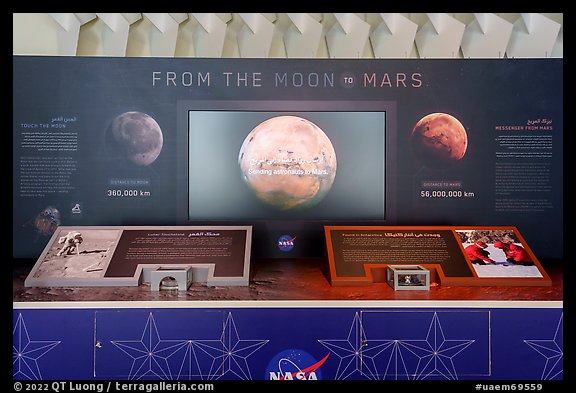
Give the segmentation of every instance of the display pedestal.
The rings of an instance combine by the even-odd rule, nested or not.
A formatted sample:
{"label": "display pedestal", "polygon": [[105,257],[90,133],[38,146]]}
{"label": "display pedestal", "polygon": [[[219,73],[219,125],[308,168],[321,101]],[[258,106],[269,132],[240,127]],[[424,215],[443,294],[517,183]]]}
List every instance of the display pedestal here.
{"label": "display pedestal", "polygon": [[[278,364],[288,366],[291,360],[301,371],[315,365],[314,376],[320,380],[349,379],[360,380],[451,379],[484,381],[562,379],[563,275],[561,263],[545,265],[553,281],[552,287],[464,287],[436,286],[427,291],[395,291],[385,282],[364,286],[331,286],[325,276],[327,260],[255,260],[249,286],[215,287],[196,282],[186,291],[150,291],[148,284],[135,287],[27,288],[22,284],[30,268],[15,269],[13,292],[13,342],[15,350],[14,379],[84,380],[149,379],[179,380],[248,379],[261,380],[278,379],[286,372],[296,372],[296,368],[279,369]],[[156,362],[144,363],[143,353],[151,353]],[[402,359],[405,363],[390,363],[390,359]]]}

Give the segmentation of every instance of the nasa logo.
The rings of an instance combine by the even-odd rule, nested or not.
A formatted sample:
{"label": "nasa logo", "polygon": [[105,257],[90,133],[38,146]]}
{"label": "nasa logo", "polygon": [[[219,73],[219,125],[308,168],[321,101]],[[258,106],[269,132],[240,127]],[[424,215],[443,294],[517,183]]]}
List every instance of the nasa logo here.
{"label": "nasa logo", "polygon": [[320,368],[328,358],[329,353],[318,361],[308,353],[299,349],[289,349],[281,352],[274,356],[267,365],[265,379],[272,380],[320,380],[322,376]]}
{"label": "nasa logo", "polygon": [[278,242],[278,246],[281,251],[287,252],[291,251],[294,247],[295,244],[294,244],[296,237],[293,237],[289,235],[283,235],[279,237]]}

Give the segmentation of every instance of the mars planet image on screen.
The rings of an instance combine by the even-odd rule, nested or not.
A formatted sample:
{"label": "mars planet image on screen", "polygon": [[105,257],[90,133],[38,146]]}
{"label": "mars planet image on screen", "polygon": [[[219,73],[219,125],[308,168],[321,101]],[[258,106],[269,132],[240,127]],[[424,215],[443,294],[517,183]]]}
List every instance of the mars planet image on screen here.
{"label": "mars planet image on screen", "polygon": [[284,115],[267,119],[259,124],[247,135],[239,151],[238,160],[242,178],[258,199],[279,210],[305,209],[317,205],[329,192],[334,182],[337,168],[336,153],[331,141],[322,129],[312,122],[301,117]]}
{"label": "mars planet image on screen", "polygon": [[444,113],[433,113],[423,117],[417,122],[412,131],[411,138],[412,149],[415,155],[420,162],[427,167],[433,169],[445,169],[460,161],[464,156],[466,152],[468,144],[468,137],[465,129],[461,122],[450,114]]}
{"label": "mars planet image on screen", "polygon": [[161,152],[163,145],[163,136],[162,131],[158,123],[151,116],[142,112],[132,111],[123,113],[114,118],[109,127],[106,134],[106,146],[111,156],[115,158],[130,162],[138,166],[145,166],[149,165],[155,161]]}

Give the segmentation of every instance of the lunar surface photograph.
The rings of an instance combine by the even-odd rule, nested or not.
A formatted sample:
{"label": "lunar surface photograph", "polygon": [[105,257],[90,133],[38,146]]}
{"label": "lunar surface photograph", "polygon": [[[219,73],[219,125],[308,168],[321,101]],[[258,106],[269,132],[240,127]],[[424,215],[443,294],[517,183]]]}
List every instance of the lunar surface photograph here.
{"label": "lunar surface photograph", "polygon": [[302,209],[314,206],[321,202],[331,189],[336,175],[337,167],[336,153],[328,136],[314,123],[301,117],[293,116],[277,116],[261,122],[247,135],[240,149],[238,160],[242,178],[259,200],[281,210]]}
{"label": "lunar surface photograph", "polygon": [[39,279],[70,278],[81,278],[102,277],[108,264],[112,249],[115,245],[120,234],[120,230],[105,230],[87,229],[70,231],[62,229],[58,235],[32,277]]}
{"label": "lunar surface photograph", "polygon": [[468,138],[466,130],[460,121],[454,117],[446,113],[432,113],[421,118],[414,127],[411,134],[411,143],[414,154],[419,161],[425,166],[430,169],[436,169],[440,170],[445,169],[459,162],[464,156],[466,152],[468,144]]}
{"label": "lunar surface photograph", "polygon": [[158,123],[150,115],[140,112],[132,111],[123,113],[114,118],[106,132],[106,147],[111,157],[127,162],[137,166],[147,166],[153,163],[161,153],[163,145],[163,133]]}

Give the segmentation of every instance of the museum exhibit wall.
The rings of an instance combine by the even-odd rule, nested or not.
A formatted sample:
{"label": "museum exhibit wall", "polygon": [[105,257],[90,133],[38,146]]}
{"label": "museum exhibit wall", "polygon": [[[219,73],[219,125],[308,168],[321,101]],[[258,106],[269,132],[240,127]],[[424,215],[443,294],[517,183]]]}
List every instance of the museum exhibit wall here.
{"label": "museum exhibit wall", "polygon": [[[200,223],[197,209],[186,180],[208,173],[191,170],[208,162],[214,167],[231,161],[237,171],[239,149],[213,157],[203,155],[241,146],[250,128],[237,125],[286,111],[324,122],[328,118],[334,143],[344,147],[338,161],[341,176],[354,157],[386,164],[345,177],[349,184],[339,197],[352,190],[366,194],[367,186],[353,186],[351,180],[364,181],[398,206],[403,223],[444,225],[447,217],[454,221],[462,242],[470,238],[467,221],[500,219],[503,226],[523,224],[519,229],[537,258],[562,258],[563,13],[427,13],[309,14],[271,13],[17,13],[13,15],[14,151],[23,155],[26,166],[36,156],[49,160],[57,153],[30,152],[41,144],[25,136],[31,127],[83,130],[71,143],[73,152],[63,163],[81,169],[82,206],[96,207],[65,223],[80,227],[96,216],[94,225],[141,224],[141,219],[179,224],[173,217]],[[136,301],[114,288],[53,288],[25,287],[23,269],[14,275],[13,320],[13,379],[80,380],[133,379],[265,379],[400,379],[563,380],[563,289],[556,269],[551,280],[514,292],[499,288],[476,287],[434,298],[443,285],[416,291],[396,291],[383,282],[351,289],[336,286],[312,264],[294,277],[290,266],[278,281],[259,278],[234,292],[207,286],[167,300],[143,286],[134,288]],[[496,139],[514,127],[532,126],[554,143],[543,163],[560,171],[546,171],[551,203],[544,212],[500,214],[489,203],[496,175],[492,164],[515,158],[494,158],[505,150]],[[465,179],[463,191],[472,190],[475,203],[433,199],[434,189],[417,189],[429,176],[404,152],[422,115],[458,107],[459,118],[471,124],[470,162],[444,180]],[[110,119],[120,111],[122,121],[136,107],[155,115],[139,114],[157,132],[155,118],[165,130],[164,155],[143,178],[97,154],[106,136],[118,130]],[[42,197],[15,195],[14,230],[34,234],[17,243],[23,259],[38,256],[54,230],[54,212]],[[294,258],[314,242],[304,243],[306,224],[301,227],[255,227],[252,255],[272,249],[278,256]],[[101,185],[125,179],[139,181],[151,178],[156,184],[136,202]],[[120,230],[115,226],[97,238],[97,228],[85,233],[85,241],[103,253]],[[289,85],[284,75],[333,77],[326,87]],[[251,86],[229,85],[226,76],[233,70],[239,77],[255,71]],[[190,75],[196,70],[200,85],[191,90],[187,79],[175,87],[172,75]],[[141,347],[159,362],[136,367]],[[323,252],[324,231],[314,227],[310,236]],[[18,183],[30,167],[14,165],[14,185]],[[399,237],[397,227],[389,238],[406,246],[414,235]],[[362,76],[355,90],[346,84],[352,71]],[[206,143],[191,154],[190,136]],[[323,290],[321,298],[310,297],[306,285]],[[221,196],[255,196],[233,192],[229,182]],[[373,182],[373,179],[397,179],[399,187]],[[440,362],[422,362],[439,352],[444,351]],[[363,139],[344,128],[368,130]],[[215,151],[212,137],[229,142]],[[228,216],[245,213],[248,209],[222,210]],[[314,223],[331,222],[317,210]],[[64,203],[70,218],[79,205]],[[202,122],[219,125],[202,134]],[[338,208],[335,212],[359,215],[358,210]],[[271,268],[256,273],[279,272],[270,257]],[[278,287],[288,300],[271,295]],[[541,390],[541,383],[518,387]],[[212,202],[213,194],[193,194]],[[295,248],[293,231],[302,229]],[[175,350],[168,356],[164,351],[168,342]],[[384,343],[394,343],[394,350],[382,350]],[[225,130],[243,129],[231,138]],[[339,236],[342,227],[328,228]],[[105,301],[93,301],[96,291]],[[393,367],[390,359],[404,359]],[[317,156],[304,157],[313,164]],[[243,290],[247,298],[234,297]],[[211,86],[203,78],[211,74]],[[376,297],[365,291],[380,291]]]}
{"label": "museum exhibit wall", "polygon": [[[560,70],[563,50],[562,14],[221,14],[176,13],[78,13],[13,14],[14,85],[19,85],[14,97],[15,136],[20,128],[20,139],[15,142],[15,157],[22,157],[15,175],[15,191],[19,186],[22,192],[15,196],[15,232],[32,229],[30,213],[59,202],[58,215],[69,201],[53,200],[26,191],[33,175],[28,156],[35,148],[43,161],[45,148],[39,149],[31,139],[41,137],[35,128],[40,122],[74,121],[80,131],[84,148],[92,146],[90,155],[100,163],[108,162],[113,149],[102,147],[97,131],[90,131],[96,123],[122,108],[166,112],[155,119],[169,129],[178,129],[178,140],[187,141],[190,129],[203,129],[203,124],[217,119],[210,115],[218,103],[218,111],[229,111],[228,118],[218,112],[218,122],[227,119],[238,126],[237,116],[247,116],[250,125],[265,107],[270,116],[277,111],[313,116],[306,111],[325,111],[325,127],[339,129],[330,123],[339,116],[352,116],[351,112],[373,111],[372,117],[360,117],[364,129],[377,130],[364,139],[370,146],[354,145],[365,154],[370,146],[386,146],[386,152],[374,152],[373,159],[384,154],[391,165],[370,165],[361,155],[353,156],[354,166],[363,163],[380,172],[357,171],[358,175],[339,178],[366,180],[362,186],[352,182],[340,182],[341,187],[367,194],[366,184],[374,188],[370,205],[378,208],[367,211],[360,202],[354,210],[345,198],[337,200],[346,208],[314,215],[253,213],[247,214],[228,199],[224,208],[208,210],[215,191],[205,186],[212,181],[209,172],[204,175],[190,169],[209,160],[220,165],[238,153],[233,151],[241,141],[231,142],[227,126],[209,133],[224,142],[199,140],[208,143],[211,156],[216,145],[233,146],[219,159],[203,155],[201,150],[178,151],[183,164],[191,154],[191,168],[178,166],[178,188],[169,187],[167,181],[175,176],[164,176],[158,183],[164,185],[138,195],[137,202],[119,208],[110,204],[134,195],[118,195],[115,189],[101,205],[92,197],[105,188],[73,197],[73,218],[81,218],[80,212],[98,205],[98,217],[73,222],[84,225],[111,225],[114,216],[121,224],[134,224],[146,216],[149,224],[185,224],[190,220],[235,220],[237,224],[265,219],[264,228],[256,228],[256,241],[272,244],[277,254],[276,240],[282,235],[307,239],[302,249],[318,248],[309,255],[321,255],[322,227],[271,228],[268,220],[386,220],[388,224],[437,224],[520,225],[520,231],[526,233],[525,226],[532,227],[528,241],[541,237],[533,222],[556,227],[562,221],[561,171],[547,172],[547,199],[544,214],[541,219],[516,213],[505,219],[494,213],[503,209],[480,192],[499,187],[500,171],[493,181],[474,187],[478,180],[471,173],[479,167],[493,165],[477,153],[475,161],[472,147],[485,153],[494,150],[494,140],[501,148],[510,149],[498,138],[485,133],[490,128],[499,133],[514,124],[547,120],[545,133],[561,128],[561,118],[553,118],[561,109],[562,72]],[[448,192],[436,194],[417,189],[412,183],[417,178],[405,176],[412,162],[404,162],[396,171],[396,105],[382,103],[391,99],[410,111],[403,111],[397,121],[402,130],[411,130],[417,120],[429,112],[457,111],[461,120],[471,121],[477,111],[473,103],[479,100],[487,114],[474,121],[472,134],[485,134],[479,142],[471,142],[470,155],[476,166],[460,173],[442,173],[442,180],[466,179],[465,192],[486,205],[470,202],[461,209],[451,205],[447,210],[435,203],[426,209],[426,200],[449,200]],[[554,232],[536,246],[536,252],[543,257],[560,257],[561,236]],[[561,167],[562,134],[555,133],[554,154],[546,155]],[[34,257],[43,245],[38,241],[36,250],[25,244],[13,255]],[[347,163],[344,153],[351,153],[350,132],[340,138],[346,149],[340,149],[340,163]],[[86,152],[77,157],[82,163],[70,162],[75,173],[78,168],[97,168],[89,162]],[[74,176],[93,180],[88,184],[79,178],[76,185],[86,191],[97,181],[81,170]],[[524,91],[517,100],[500,103],[497,99],[508,91]],[[416,191],[414,206],[399,201],[397,215],[394,200],[398,191],[401,199]],[[350,73],[357,75],[365,84],[361,88],[350,90]],[[172,109],[177,102],[187,107],[179,107],[178,114],[191,110],[196,115],[173,117]],[[321,81],[341,90],[339,93],[323,95],[327,90],[318,87]],[[203,184],[212,194],[190,189],[185,183]],[[160,152],[134,163],[146,168]],[[172,165],[176,150],[164,155],[164,165]],[[177,67],[183,79],[180,86],[174,85]],[[155,201],[154,209],[146,209],[140,201]],[[358,102],[378,98],[378,107]],[[197,88],[189,89],[193,81],[185,79],[198,75]],[[387,123],[389,125],[385,145],[380,139]],[[239,180],[236,171],[228,172],[230,182]],[[485,86],[484,80],[502,80],[502,83]],[[166,152],[177,145],[166,138]],[[543,215],[540,208],[531,205],[531,213]],[[420,217],[413,208],[416,204],[425,210]],[[238,107],[240,100],[261,100]],[[509,119],[497,119],[495,112],[506,113]],[[76,117],[95,100],[85,116]],[[106,113],[96,115],[106,105],[112,105]],[[124,69],[127,73],[119,79],[114,74]],[[106,84],[114,79],[129,85]],[[351,196],[343,192],[331,192],[344,198]],[[456,103],[470,102],[458,111]],[[426,97],[436,95],[435,101],[426,103]],[[62,111],[73,111],[75,114],[62,117]],[[398,140],[398,150],[409,149]],[[334,74],[340,78],[338,86],[334,86]],[[335,170],[335,162],[322,170]],[[140,210],[131,215],[127,213],[140,205]],[[91,93],[84,98],[82,85]],[[228,78],[238,78],[236,88]],[[115,174],[120,169],[114,165],[109,169]],[[405,117],[409,112],[418,112],[418,116]],[[492,214],[478,215],[482,208]],[[193,208],[202,205],[202,215]],[[105,181],[118,184],[113,176]],[[366,179],[380,179],[385,185]],[[176,203],[162,203],[176,197]],[[138,75],[147,68],[151,74]],[[423,85],[426,94],[417,93]],[[481,126],[490,118],[493,124]],[[302,236],[291,231],[304,230]],[[45,105],[57,105],[49,111]],[[350,129],[360,124],[356,119]]]}

